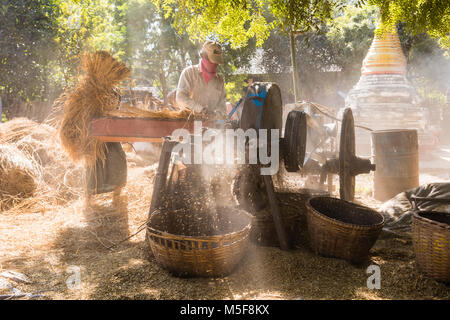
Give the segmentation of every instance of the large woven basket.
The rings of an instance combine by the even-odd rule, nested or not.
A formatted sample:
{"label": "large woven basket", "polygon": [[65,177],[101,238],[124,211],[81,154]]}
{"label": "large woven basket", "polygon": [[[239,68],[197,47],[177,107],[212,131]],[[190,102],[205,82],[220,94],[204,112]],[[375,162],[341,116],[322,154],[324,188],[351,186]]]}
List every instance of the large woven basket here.
{"label": "large woven basket", "polygon": [[417,264],[419,269],[436,280],[446,282],[450,282],[450,214],[441,212],[425,211],[415,211],[413,215],[412,229],[413,237],[413,243]]}
{"label": "large woven basket", "polygon": [[[165,210],[156,210],[151,214],[147,228],[147,238],[156,260],[159,264],[174,274],[180,276],[189,276],[212,277],[228,275],[236,267],[243,257],[247,249],[251,224],[251,216],[242,210],[221,207],[218,211],[220,225],[226,226],[227,233],[208,236],[191,236],[176,234],[178,230],[183,230],[186,219],[183,212],[169,212]],[[196,224],[195,220],[187,223]]]}
{"label": "large woven basket", "polygon": [[367,257],[370,249],[377,239],[384,224],[384,217],[380,214],[372,209],[336,198],[326,197],[315,197],[308,200],[307,205],[307,219],[309,240],[311,248],[317,253],[325,256],[341,258],[349,261],[353,263],[359,263],[364,261]]}

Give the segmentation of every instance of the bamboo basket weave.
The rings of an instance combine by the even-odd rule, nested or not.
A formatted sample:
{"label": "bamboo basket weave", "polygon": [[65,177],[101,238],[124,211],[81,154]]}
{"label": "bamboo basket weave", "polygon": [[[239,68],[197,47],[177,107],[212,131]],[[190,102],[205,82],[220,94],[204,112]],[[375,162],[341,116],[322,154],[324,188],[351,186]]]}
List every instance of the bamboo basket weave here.
{"label": "bamboo basket weave", "polygon": [[[252,226],[250,234],[250,239],[257,244],[263,246],[270,246],[275,247],[279,246],[279,242],[277,234],[276,229],[271,212],[267,212],[266,214],[262,214],[256,215],[252,217]],[[289,213],[286,214],[284,211],[281,211],[281,218],[283,226],[287,235],[289,244],[291,245],[294,243],[296,234],[298,229],[298,218],[297,214]],[[279,207],[282,207],[281,203]]]}
{"label": "bamboo basket weave", "polygon": [[441,212],[425,211],[415,211],[413,215],[412,231],[413,235],[413,244],[416,257],[416,261],[419,269],[436,280],[446,282],[450,282],[450,214]]}
{"label": "bamboo basket weave", "polygon": [[230,217],[229,226],[232,231],[227,233],[209,236],[190,236],[173,234],[161,230],[161,223],[166,223],[167,217],[171,218],[172,223],[177,223],[177,221],[183,221],[183,219],[178,219],[175,212],[167,212],[160,209],[152,213],[147,227],[149,244],[157,262],[162,266],[174,274],[180,276],[189,276],[210,277],[223,276],[231,273],[243,257],[248,246],[251,223],[251,216],[244,211],[236,209],[227,209]]}
{"label": "bamboo basket weave", "polygon": [[309,240],[311,248],[317,253],[326,256],[342,258],[353,263],[360,263],[366,259],[369,251],[377,239],[384,224],[384,217],[377,212],[369,208],[339,199],[328,197],[313,197],[307,201],[307,219]]}

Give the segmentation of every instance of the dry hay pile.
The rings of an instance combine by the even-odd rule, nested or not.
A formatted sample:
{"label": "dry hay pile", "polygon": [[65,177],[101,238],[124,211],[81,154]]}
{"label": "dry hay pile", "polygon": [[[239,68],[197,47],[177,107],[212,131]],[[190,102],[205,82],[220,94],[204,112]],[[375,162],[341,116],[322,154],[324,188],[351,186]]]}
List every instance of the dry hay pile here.
{"label": "dry hay pile", "polygon": [[200,120],[205,117],[201,114],[196,114],[192,111],[188,109],[184,108],[179,108],[167,107],[157,110],[147,110],[126,105],[122,105],[120,110],[114,110],[107,113],[108,116],[123,117],[138,117],[142,118],[165,119],[185,119]]}
{"label": "dry hay pile", "polygon": [[35,139],[42,140],[47,138],[49,134],[54,132],[54,128],[48,125],[43,124],[39,125],[34,121],[27,118],[22,117],[18,117],[3,123],[0,126],[0,141],[5,142],[11,143],[15,143],[25,136],[31,136]]}
{"label": "dry hay pile", "polygon": [[134,98],[130,88],[128,95],[132,97],[131,102],[123,103],[122,104],[119,110],[115,110],[108,112],[108,116],[123,117],[136,117],[158,119],[202,120],[206,118],[204,113],[196,113],[192,110],[183,107],[176,104],[176,90],[172,91],[167,97],[167,103],[160,99],[152,95],[147,95],[143,101],[138,99],[134,92]]}
{"label": "dry hay pile", "polygon": [[2,211],[13,206],[22,199],[32,196],[37,187],[37,181],[41,173],[38,164],[12,144],[0,144],[0,207]]}
{"label": "dry hay pile", "polygon": [[35,210],[41,210],[48,206],[57,205],[78,197],[82,193],[80,179],[83,175],[81,167],[73,164],[61,147],[55,127],[45,124],[40,124],[26,118],[16,118],[0,125],[0,143],[2,170],[0,185],[0,204],[3,210],[9,209],[17,211],[26,209]]}
{"label": "dry hay pile", "polygon": [[119,83],[130,75],[130,70],[122,63],[114,59],[108,52],[102,51],[98,51],[94,53],[85,54],[82,59],[82,67],[84,74],[74,89],[68,90],[58,99],[57,104],[61,104],[63,108],[63,113],[60,127],[59,128],[59,134],[63,146],[73,160],[78,161],[84,160],[87,165],[94,165],[97,159],[104,159],[105,155],[104,152],[103,143],[89,136],[90,121],[94,117],[102,116],[118,107],[119,103],[119,96],[115,90]]}

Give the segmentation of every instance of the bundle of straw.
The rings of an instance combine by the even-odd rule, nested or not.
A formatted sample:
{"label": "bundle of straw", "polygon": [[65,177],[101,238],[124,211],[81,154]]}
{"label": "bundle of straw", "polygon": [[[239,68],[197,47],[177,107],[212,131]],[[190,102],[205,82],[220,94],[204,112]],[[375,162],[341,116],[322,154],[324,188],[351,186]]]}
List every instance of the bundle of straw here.
{"label": "bundle of straw", "polygon": [[120,110],[114,110],[107,113],[107,115],[117,117],[132,117],[141,118],[164,119],[183,119],[202,120],[202,114],[194,114],[191,110],[183,108],[184,109],[173,110],[166,108],[158,110],[146,110],[125,105],[122,105]]}
{"label": "bundle of straw", "polygon": [[94,117],[103,116],[109,111],[116,109],[119,104],[119,98],[114,90],[120,82],[130,75],[130,70],[122,63],[113,58],[110,53],[103,51],[98,51],[94,53],[85,54],[82,59],[82,67],[85,72],[74,89],[66,92],[60,97],[63,108],[63,113],[61,123],[59,129],[59,135],[63,146],[73,160],[76,161],[84,160],[86,165],[90,166],[94,166],[98,158],[103,161],[105,157],[103,145],[104,144],[89,136],[90,121]]}
{"label": "bundle of straw", "polygon": [[38,166],[27,155],[12,144],[2,144],[0,147],[0,208],[3,210],[8,208],[25,198],[31,197],[36,189],[37,185],[36,180],[38,180],[41,173]]}

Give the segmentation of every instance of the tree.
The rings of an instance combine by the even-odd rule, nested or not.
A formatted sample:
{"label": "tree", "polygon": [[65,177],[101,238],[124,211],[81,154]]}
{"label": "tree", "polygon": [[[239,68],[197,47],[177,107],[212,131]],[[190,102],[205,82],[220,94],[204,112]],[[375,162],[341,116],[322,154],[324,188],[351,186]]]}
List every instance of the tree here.
{"label": "tree", "polygon": [[343,85],[344,92],[348,90],[359,80],[362,62],[372,42],[379,18],[379,9],[375,6],[371,6],[355,7],[349,6],[337,17],[331,21],[329,21],[328,28],[326,35],[330,42],[330,46],[334,59],[334,63],[341,69],[342,77],[345,83]]}
{"label": "tree", "polygon": [[[171,15],[164,15],[162,8],[158,8],[154,3],[136,0],[129,2],[127,14],[130,18],[128,22],[126,37],[129,49],[128,57],[133,68],[134,79],[139,83],[146,83],[151,86],[161,87],[161,96],[165,99],[168,92],[177,86],[180,73],[187,65],[199,63],[199,52],[204,39],[200,37],[196,38],[189,35],[184,29],[178,30],[174,28],[175,18]],[[248,64],[255,50],[255,39],[249,39],[245,46],[232,49],[231,44],[227,42],[223,43],[225,64],[220,66],[220,72],[224,75],[227,93],[232,100],[236,100],[242,94],[240,84],[244,80],[235,74],[236,70],[243,66]],[[174,10],[179,7],[173,5]]]}
{"label": "tree", "polygon": [[369,0],[369,3],[377,5],[381,11],[381,18],[385,29],[392,28],[399,22],[403,22],[407,31],[415,35],[426,32],[434,38],[439,40],[440,45],[446,49],[450,49],[450,2],[447,0],[398,0],[394,1],[388,0]]}
{"label": "tree", "polygon": [[[346,92],[359,80],[361,64],[373,39],[378,8],[363,8],[347,7],[339,17],[334,19],[327,24],[321,26],[321,32],[310,31],[296,36],[295,41],[295,52],[297,69],[302,71],[298,80],[303,98],[326,104],[330,102],[332,107],[337,105],[339,97],[337,91]],[[290,71],[291,63],[289,59],[290,40],[278,32],[272,32],[269,38],[263,45],[262,63],[266,71],[272,73],[285,73]]]}
{"label": "tree", "polygon": [[174,28],[181,33],[187,32],[193,42],[203,40],[208,37],[212,37],[221,42],[229,42],[233,49],[245,46],[250,38],[255,38],[259,47],[268,36],[270,31],[270,27],[263,16],[263,0],[199,0],[151,0],[157,7],[164,12],[166,18],[171,17],[174,22]]}
{"label": "tree", "polygon": [[190,42],[186,34],[178,34],[172,26],[173,22],[170,18],[165,18],[158,10],[152,2],[130,1],[127,11],[128,21],[128,25],[126,37],[128,42],[129,50],[128,55],[133,71],[134,80],[138,83],[161,88],[161,96],[166,100],[168,92],[177,85],[179,75],[188,62],[192,62],[197,54],[196,45]]}
{"label": "tree", "polygon": [[54,81],[64,87],[70,84],[79,62],[80,54],[85,51],[106,50],[114,54],[115,57],[126,60],[128,51],[128,44],[126,38],[128,1],[124,0],[62,0],[58,2],[57,35],[55,39],[58,44],[58,56],[55,62]]}
{"label": "tree", "polygon": [[333,16],[335,12],[340,10],[348,4],[344,1],[334,0],[270,0],[270,7],[273,14],[276,19],[276,24],[283,33],[289,35],[291,57],[293,72],[294,93],[295,101],[297,101],[299,94],[298,84],[299,84],[295,50],[295,36],[301,34],[308,34],[312,31],[321,33],[321,26],[327,22]]}
{"label": "tree", "polygon": [[404,53],[407,59],[407,76],[418,90],[422,97],[426,99],[431,98],[442,101],[440,102],[445,104],[445,94],[449,83],[450,59],[446,50],[440,46],[440,41],[432,37],[427,33],[411,34],[406,27],[404,23],[399,23],[397,28]]}
{"label": "tree", "polygon": [[21,99],[29,103],[38,100],[45,100],[60,93],[63,88],[69,85],[77,71],[78,61],[81,52],[100,49],[111,50],[116,56],[124,57],[126,47],[123,35],[126,27],[122,13],[123,5],[128,1],[124,0],[22,0],[15,1],[4,0],[0,6],[0,93],[7,98],[5,105],[7,109],[13,100]]}
{"label": "tree", "polygon": [[7,101],[15,97],[20,97],[27,101],[41,97],[49,90],[51,70],[50,61],[55,58],[57,47],[54,39],[56,35],[57,15],[58,8],[56,2],[49,0],[22,0],[12,1],[6,0],[1,2],[0,13],[0,94],[4,95]]}
{"label": "tree", "polygon": [[[232,1],[222,0],[206,0],[202,1],[190,0],[177,1],[173,0],[152,0],[164,11],[166,15],[174,18],[174,25],[177,30],[187,30],[192,39],[198,39],[213,35],[223,42],[229,42],[232,48],[237,48],[246,44],[250,38],[255,38],[258,47],[268,38],[270,30],[276,27],[290,37],[291,64],[293,69],[294,92],[297,100],[298,84],[297,65],[295,59],[295,53],[294,40],[296,35],[306,33],[313,30],[320,31],[320,25],[332,17],[334,12],[344,7],[347,2],[338,0],[259,0],[255,1],[245,0],[236,0]],[[268,23],[263,13],[269,9],[275,19]],[[174,6],[175,2],[179,5]]]}

